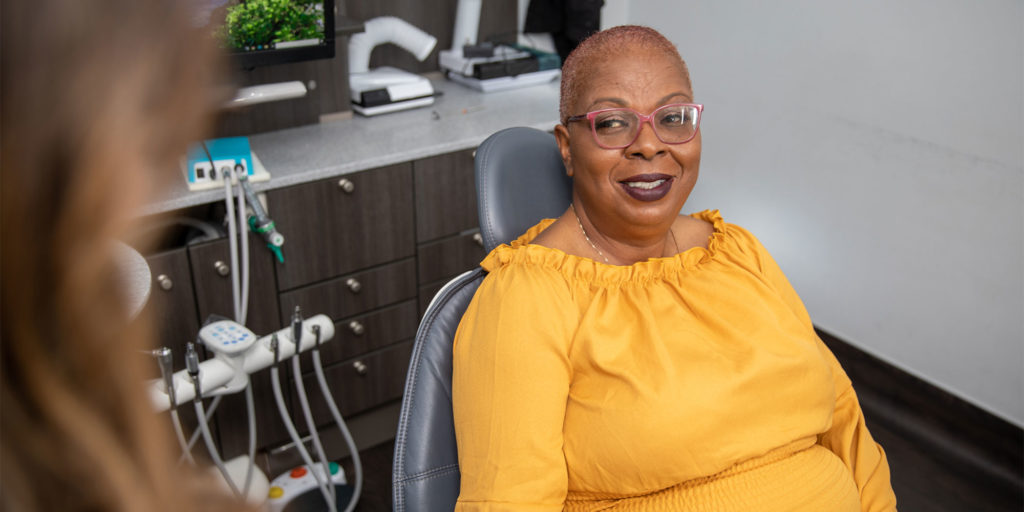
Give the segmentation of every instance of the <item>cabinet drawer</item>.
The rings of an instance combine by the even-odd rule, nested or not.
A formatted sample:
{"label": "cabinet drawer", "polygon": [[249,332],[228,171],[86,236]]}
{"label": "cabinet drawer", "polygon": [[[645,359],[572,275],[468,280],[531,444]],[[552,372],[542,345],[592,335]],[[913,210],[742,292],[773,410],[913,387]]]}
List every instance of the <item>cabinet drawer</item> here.
{"label": "cabinet drawer", "polygon": [[418,241],[427,241],[473,228],[478,225],[476,194],[472,150],[467,150],[424,159],[414,162],[414,168],[416,199],[416,235]]}
{"label": "cabinet drawer", "polygon": [[300,306],[304,315],[325,314],[336,320],[360,314],[372,309],[414,297],[416,293],[414,260],[410,258],[371,270],[341,277],[281,294],[280,299],[282,324],[289,321],[296,305]]}
{"label": "cabinet drawer", "polygon": [[420,284],[449,279],[465,271],[476,267],[485,256],[482,239],[479,232],[473,232],[427,244],[421,245],[418,250],[418,275]]}
{"label": "cabinet drawer", "polygon": [[[192,272],[195,283],[196,299],[200,322],[205,321],[213,313],[234,320],[231,279],[240,269],[230,268],[230,257],[229,240],[225,238],[191,246],[189,250]],[[259,236],[250,232],[248,236],[249,252],[249,295],[246,326],[256,334],[263,335],[277,330],[282,327],[277,316],[278,306],[272,256]]]}
{"label": "cabinet drawer", "polygon": [[[346,417],[400,398],[404,391],[405,380],[413,346],[413,341],[405,342],[365,356],[325,368],[325,379],[342,415]],[[333,423],[331,416],[320,391],[315,374],[311,368],[305,368],[310,372],[304,376],[304,383],[315,420],[318,425]],[[299,403],[293,391],[292,402]]]}
{"label": "cabinet drawer", "polygon": [[[368,314],[345,319],[335,324],[335,338],[325,343],[320,350],[322,363],[327,366],[342,360],[349,359],[414,337],[418,326],[417,305],[416,301],[410,299],[397,305]],[[311,368],[311,358],[305,355],[304,368]]]}
{"label": "cabinet drawer", "polygon": [[154,319],[156,332],[161,345],[171,348],[173,352],[174,371],[184,369],[184,351],[186,343],[195,340],[199,327],[192,281],[187,252],[183,247],[146,257],[152,276],[151,293],[145,308],[146,314]]}
{"label": "cabinet drawer", "polygon": [[411,164],[405,163],[392,166],[272,191],[268,193],[269,212],[286,241],[283,247],[284,263],[276,263],[279,290],[287,290],[363,268],[414,255],[413,202]]}

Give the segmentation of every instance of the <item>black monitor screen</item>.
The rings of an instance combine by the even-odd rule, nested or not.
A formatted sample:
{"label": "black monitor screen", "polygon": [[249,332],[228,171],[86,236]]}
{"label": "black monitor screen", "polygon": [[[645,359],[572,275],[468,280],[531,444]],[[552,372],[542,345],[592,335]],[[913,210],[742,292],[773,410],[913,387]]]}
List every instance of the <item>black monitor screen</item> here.
{"label": "black monitor screen", "polygon": [[334,57],[334,0],[195,0],[197,7],[195,23],[208,28],[226,50],[230,52],[233,60],[244,68],[323,58]]}

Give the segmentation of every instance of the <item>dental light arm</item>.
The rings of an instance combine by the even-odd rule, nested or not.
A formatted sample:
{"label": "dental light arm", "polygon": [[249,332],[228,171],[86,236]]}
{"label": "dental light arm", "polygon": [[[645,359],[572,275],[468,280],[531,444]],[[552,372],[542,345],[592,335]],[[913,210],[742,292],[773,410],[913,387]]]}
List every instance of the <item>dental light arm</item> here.
{"label": "dental light arm", "polygon": [[[334,336],[334,322],[328,317],[322,314],[305,319],[298,345],[292,342],[292,327],[288,326],[276,332],[258,339],[245,351],[232,355],[216,353],[214,357],[200,363],[196,354],[195,359],[198,372],[193,382],[187,369],[172,374],[173,392],[176,406],[194,400],[197,388],[204,397],[208,397],[238,392],[243,390],[248,381],[248,375],[270,367],[274,362],[275,355],[270,345],[271,338],[275,333],[279,339],[279,357],[283,360],[299,352],[307,351],[316,345],[316,339],[312,332],[313,325],[319,326],[322,340],[331,340]],[[165,379],[155,379],[148,384],[152,404],[157,411],[166,411],[171,404]]]}

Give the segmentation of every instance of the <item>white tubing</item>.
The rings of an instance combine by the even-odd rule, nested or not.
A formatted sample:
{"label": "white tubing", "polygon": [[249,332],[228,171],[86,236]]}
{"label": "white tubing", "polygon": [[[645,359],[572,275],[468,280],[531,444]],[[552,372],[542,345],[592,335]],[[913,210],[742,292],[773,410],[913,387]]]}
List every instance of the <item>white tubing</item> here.
{"label": "white tubing", "polygon": [[238,323],[246,326],[249,298],[250,264],[248,238],[246,201],[241,179],[237,183],[238,205],[238,226],[241,250],[241,275],[239,276],[241,285]]}
{"label": "white tubing", "polygon": [[203,405],[200,399],[195,399],[194,405],[202,434],[202,437],[212,460],[222,475],[231,490],[236,497],[241,497],[241,494],[229,474],[213,443],[212,437],[207,424],[208,420],[204,410]]}
{"label": "white tubing", "polygon": [[[321,442],[311,411],[308,400],[308,396],[305,389],[302,378],[300,364],[300,357],[296,355],[291,358],[292,372],[302,412],[315,450],[322,464],[329,489],[333,491],[333,486],[330,480],[330,466]],[[329,508],[330,512],[337,512],[337,503],[332,499],[329,503]],[[329,492],[330,496],[334,499],[335,493]]]}
{"label": "white tubing", "polygon": [[[186,454],[189,461],[194,464],[194,461],[191,456],[191,451],[201,435],[201,429],[196,429],[192,434],[187,444],[185,451],[179,459],[179,464],[186,460]],[[222,395],[218,395],[212,400],[210,407],[206,412],[208,418],[214,414],[222,398]]]}
{"label": "white tubing", "polygon": [[363,480],[363,472],[358,450],[353,438],[338,409],[333,396],[328,386],[325,378],[318,348],[314,348],[312,353],[317,380],[329,409],[351,453],[355,472],[354,494],[344,512],[353,512],[360,496]]}
{"label": "white tubing", "polygon": [[309,469],[326,501],[329,507],[334,501],[334,493],[333,484],[329,490],[326,484],[331,484],[329,477],[329,473],[321,477],[302,441],[298,434],[285,406],[281,386],[278,365],[271,366],[271,376],[272,386],[279,413],[289,435],[303,461]]}
{"label": "white tubing", "polygon": [[256,442],[257,438],[254,400],[251,381],[246,387],[245,394],[248,420],[249,434],[249,442],[248,451],[249,465],[248,465],[242,493],[245,498],[248,499],[253,475],[255,468],[255,460]]}
{"label": "white tubing", "polygon": [[410,52],[420,61],[427,58],[437,43],[437,39],[418,28],[399,18],[391,16],[382,16],[364,22],[365,31],[361,33],[355,34],[349,37],[349,73],[364,73],[369,71],[369,60],[373,48],[381,44],[392,43]]}
{"label": "white tubing", "polygon": [[183,430],[177,409],[175,406],[170,412],[176,436],[179,444],[182,450],[182,460],[187,460],[190,464],[195,465],[195,461],[191,455],[191,444],[186,443]]}
{"label": "white tubing", "polygon": [[234,314],[234,318],[237,322],[240,316],[240,295],[238,275],[239,270],[238,261],[238,255],[236,221],[232,199],[231,182],[231,178],[234,173],[232,169],[227,172],[222,174],[222,179],[224,183],[226,214],[228,222],[229,233],[230,263],[230,268]]}

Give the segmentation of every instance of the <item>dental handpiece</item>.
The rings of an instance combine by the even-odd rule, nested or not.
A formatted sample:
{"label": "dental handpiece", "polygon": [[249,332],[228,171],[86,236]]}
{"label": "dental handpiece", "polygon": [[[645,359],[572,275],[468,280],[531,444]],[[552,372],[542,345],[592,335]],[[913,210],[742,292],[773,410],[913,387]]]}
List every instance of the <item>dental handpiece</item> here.
{"label": "dental handpiece", "polygon": [[303,319],[301,313],[300,306],[296,305],[292,317],[292,333],[293,341],[295,344],[295,355],[298,355],[300,351],[300,346],[302,337]]}
{"label": "dental handpiece", "polygon": [[319,325],[314,324],[311,329],[314,335],[315,339],[313,350],[318,350],[322,342],[321,337],[321,330]]}
{"label": "dental handpiece", "polygon": [[168,395],[171,409],[175,409],[177,405],[176,401],[175,388],[173,378],[173,367],[172,350],[168,347],[161,347],[153,351],[154,356],[156,357],[162,378],[164,382],[167,395]]}
{"label": "dental handpiece", "polygon": [[193,383],[195,390],[195,400],[201,400],[201,386],[199,376],[200,370],[198,356],[193,343],[189,342],[186,346],[186,352],[185,359],[187,371]]}
{"label": "dental handpiece", "polygon": [[273,366],[278,366],[280,359],[279,346],[279,342],[277,334],[273,333],[271,337],[270,344],[270,349],[273,354]]}

